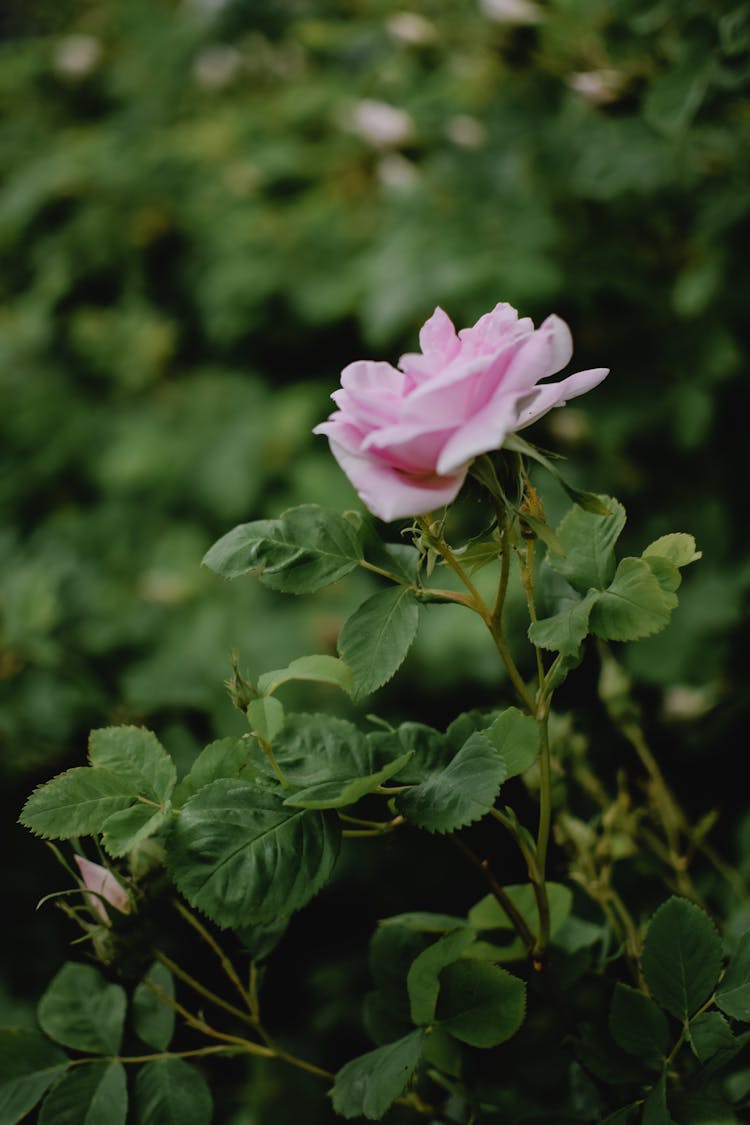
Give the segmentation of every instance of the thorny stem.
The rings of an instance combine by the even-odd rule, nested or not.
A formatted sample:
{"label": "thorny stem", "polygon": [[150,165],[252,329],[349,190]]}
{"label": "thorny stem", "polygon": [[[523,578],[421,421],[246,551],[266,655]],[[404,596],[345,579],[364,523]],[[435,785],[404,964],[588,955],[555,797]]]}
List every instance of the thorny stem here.
{"label": "thorny stem", "polygon": [[178,899],[174,899],[173,904],[178,912],[192,927],[215,954],[218,958],[226,975],[236,989],[247,1006],[251,1009],[251,999],[240,978],[232,962],[214,937],[198,918]]}
{"label": "thorny stem", "polygon": [[536,951],[539,955],[547,948],[550,936],[550,920],[549,903],[545,884],[547,851],[549,842],[551,819],[551,774],[548,726],[548,710],[539,718],[540,742],[540,780],[539,803],[539,821],[536,854],[536,860],[539,872],[539,892],[535,881],[534,885],[540,917],[540,932]]}
{"label": "thorny stem", "polygon": [[[418,522],[427,540],[434,545],[446,562],[469,592],[469,599],[462,599],[463,603],[470,607],[482,618],[491,634],[507,673],[520,700],[528,712],[533,715],[535,711],[535,704],[516,666],[504,636],[501,622],[504,591],[501,597],[499,588],[494,610],[489,609],[476,587],[444,538],[437,538],[431,533],[427,519],[419,519]],[[509,550],[504,542],[501,557],[501,585],[503,582],[504,555]],[[504,581],[507,587],[507,574]]]}
{"label": "thorny stem", "polygon": [[618,725],[621,732],[636,752],[649,777],[652,793],[652,803],[660,818],[669,850],[669,860],[674,872],[680,893],[691,898],[696,898],[692,882],[686,870],[687,857],[683,854],[680,845],[680,831],[688,831],[684,815],[676,802],[646,741],[640,726],[635,722],[627,720],[619,720]]}
{"label": "thorny stem", "polygon": [[512,820],[499,810],[494,808],[489,813],[507,829],[517,844],[526,863],[527,873],[534,893],[540,924],[540,932],[534,943],[533,955],[535,964],[540,963],[549,940],[550,917],[549,904],[543,869],[540,867],[536,851],[528,845]]}
{"label": "thorny stem", "polygon": [[187,971],[183,969],[167,955],[159,950],[155,950],[154,955],[156,959],[194,991],[212,1003],[228,1012],[237,1018],[254,1026],[258,1023],[252,1016],[238,1008],[209,989],[194,978]]}
{"label": "thorny stem", "polygon": [[530,955],[536,946],[536,940],[523,917],[504,889],[498,882],[489,868],[487,861],[481,859],[457,835],[452,835],[450,839],[472,864],[476,868],[480,871],[487,883],[494,897],[513,925]]}
{"label": "thorny stem", "polygon": [[[549,902],[546,887],[546,864],[551,826],[552,809],[551,804],[551,769],[548,721],[550,703],[542,701],[545,683],[545,672],[540,648],[535,645],[538,683],[537,701],[534,713],[539,727],[540,765],[539,816],[536,855],[538,880],[533,880],[540,920],[540,932],[535,952],[540,957],[548,947],[550,936],[550,917]],[[528,610],[531,621],[535,623],[537,619],[534,595],[534,564],[535,542],[532,538],[526,540],[525,560],[518,553],[521,584],[526,596]]]}

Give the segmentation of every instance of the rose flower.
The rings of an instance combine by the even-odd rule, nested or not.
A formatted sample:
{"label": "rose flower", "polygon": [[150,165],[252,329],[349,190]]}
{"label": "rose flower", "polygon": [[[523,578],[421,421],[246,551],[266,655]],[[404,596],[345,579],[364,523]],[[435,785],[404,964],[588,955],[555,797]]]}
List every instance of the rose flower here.
{"label": "rose flower", "polygon": [[609,372],[603,367],[580,372],[554,383],[539,382],[560,371],[572,358],[572,339],[568,327],[558,316],[549,316],[538,329],[508,304],[499,304],[472,327],[457,332],[447,314],[438,307],[420,330],[421,353],[402,355],[397,368],[386,362],[363,360],[348,365],[341,374],[341,388],[332,395],[338,409],[313,431],[328,436],[333,454],[370,511],[385,521],[425,514],[454,500],[461,487],[474,457],[500,448],[507,436],[531,424],[554,407],[595,387]]}

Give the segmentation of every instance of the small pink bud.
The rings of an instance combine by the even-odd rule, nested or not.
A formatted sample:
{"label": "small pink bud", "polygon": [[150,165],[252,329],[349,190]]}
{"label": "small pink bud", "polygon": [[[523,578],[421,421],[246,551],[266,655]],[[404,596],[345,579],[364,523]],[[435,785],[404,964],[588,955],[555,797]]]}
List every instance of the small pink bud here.
{"label": "small pink bud", "polygon": [[76,854],[75,859],[81,874],[83,885],[87,890],[94,893],[85,895],[88,904],[106,925],[110,925],[109,916],[102,900],[103,899],[120,912],[126,914],[130,912],[130,902],[126,891],[110,871],[106,868]]}

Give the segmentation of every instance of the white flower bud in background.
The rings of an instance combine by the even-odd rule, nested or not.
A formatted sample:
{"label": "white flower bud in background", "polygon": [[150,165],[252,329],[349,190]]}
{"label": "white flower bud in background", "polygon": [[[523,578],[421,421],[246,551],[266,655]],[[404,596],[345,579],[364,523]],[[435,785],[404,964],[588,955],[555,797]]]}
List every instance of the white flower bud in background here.
{"label": "white flower bud in background", "polygon": [[386,20],[386,28],[393,38],[403,43],[418,46],[429,44],[436,39],[436,30],[433,24],[421,14],[409,11],[396,12]]}
{"label": "white flower bud in background", "polygon": [[568,86],[586,100],[595,105],[601,105],[609,103],[617,98],[622,87],[623,79],[621,73],[613,69],[602,69],[591,71],[574,73],[567,78]]}
{"label": "white flower bud in background", "polygon": [[88,76],[98,65],[102,56],[102,44],[96,37],[85,34],[74,34],[63,38],[58,43],[55,49],[53,59],[53,67],[57,74],[69,80],[79,80]]}
{"label": "white flower bud in background", "polygon": [[373,99],[361,99],[351,108],[344,121],[345,127],[358,135],[375,148],[385,149],[398,147],[413,139],[415,134],[414,122],[407,112],[388,103]]}
{"label": "white flower bud in background", "polygon": [[446,131],[448,138],[456,145],[467,148],[477,148],[484,144],[487,138],[486,130],[480,121],[469,115],[459,114],[450,118],[447,124]]}
{"label": "white flower bud in background", "polygon": [[410,188],[418,181],[419,173],[414,163],[398,153],[389,153],[379,160],[377,166],[377,175],[380,182],[384,187],[396,190],[401,190]]}
{"label": "white flower bud in background", "polygon": [[541,22],[542,16],[542,10],[531,0],[480,0],[480,9],[487,18],[500,23],[521,24],[533,24]]}
{"label": "white flower bud in background", "polygon": [[193,65],[193,76],[198,85],[205,89],[220,89],[228,85],[237,74],[242,62],[240,52],[234,47],[224,44],[217,44],[205,48],[196,58]]}
{"label": "white flower bud in background", "polygon": [[677,684],[671,686],[666,689],[663,697],[662,708],[664,718],[669,721],[678,722],[688,722],[702,716],[712,709],[716,703],[715,691],[709,686],[698,687],[690,685]]}

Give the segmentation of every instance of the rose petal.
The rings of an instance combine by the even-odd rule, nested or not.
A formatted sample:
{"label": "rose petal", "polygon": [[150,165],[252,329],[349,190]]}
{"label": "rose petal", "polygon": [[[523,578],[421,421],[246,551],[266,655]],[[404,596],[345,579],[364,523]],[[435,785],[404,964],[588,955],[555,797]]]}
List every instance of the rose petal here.
{"label": "rose petal", "polygon": [[442,474],[448,474],[456,471],[458,467],[480,454],[500,448],[507,435],[515,428],[517,416],[515,395],[508,396],[502,387],[494,399],[481,411],[460,426],[445,444],[437,462],[437,471]]}
{"label": "rose petal", "polygon": [[441,307],[437,306],[432,316],[425,323],[420,331],[419,338],[420,346],[424,354],[447,364],[459,352],[460,344],[453,323]]}
{"label": "rose petal", "polygon": [[374,456],[357,456],[330,437],[331,451],[342,469],[352,483],[368,510],[386,522],[405,517],[428,513],[451,502],[462,486],[468,467],[464,465],[461,470],[451,476],[439,476],[435,474],[424,476],[411,475],[398,470]]}
{"label": "rose petal", "polygon": [[597,368],[578,372],[557,383],[540,385],[528,397],[523,405],[519,405],[519,419],[516,428],[521,430],[536,421],[554,407],[564,406],[567,401],[589,391],[602,382],[609,373],[609,369]]}
{"label": "rose petal", "polygon": [[505,375],[503,388],[508,391],[530,391],[540,380],[556,373],[568,363],[572,356],[572,337],[567,324],[555,315],[551,315],[543,323],[523,344],[516,353]]}
{"label": "rose petal", "polygon": [[109,917],[102,898],[120,912],[126,914],[130,912],[130,902],[127,892],[108,869],[76,854],[75,860],[80,871],[83,883],[87,890],[96,893],[86,896],[90,905],[103,921],[109,924]]}

